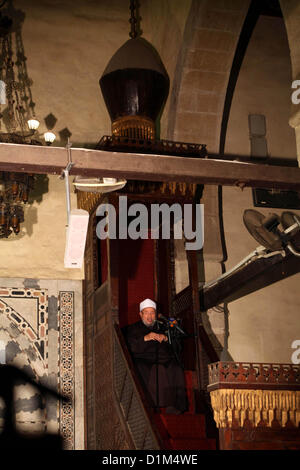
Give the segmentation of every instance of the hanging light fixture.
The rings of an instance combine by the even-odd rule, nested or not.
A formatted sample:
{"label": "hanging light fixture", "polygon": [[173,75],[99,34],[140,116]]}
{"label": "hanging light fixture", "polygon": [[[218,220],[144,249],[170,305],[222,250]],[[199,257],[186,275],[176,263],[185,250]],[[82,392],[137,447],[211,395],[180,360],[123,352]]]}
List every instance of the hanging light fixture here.
{"label": "hanging light fixture", "polygon": [[[170,84],[169,76],[157,51],[148,41],[141,37],[142,33],[140,26],[139,5],[138,0],[130,0],[129,4],[130,14],[130,25],[129,39],[117,50],[109,61],[99,81],[100,87],[111,121],[111,136],[103,136],[96,146],[98,150],[125,152],[133,152],[151,154],[164,154],[194,157],[203,157],[207,155],[206,146],[201,144],[168,141],[159,139],[156,130],[156,124],[163,109],[168,96]],[[122,189],[128,181],[112,178],[88,178],[81,176],[76,176],[73,183],[78,190],[83,191],[103,193]]]}
{"label": "hanging light fixture", "polygon": [[117,50],[108,63],[99,81],[101,90],[111,121],[111,136],[103,136],[95,148],[100,150],[124,152],[134,152],[148,154],[158,154],[194,157],[205,157],[207,153],[206,146],[202,144],[169,141],[160,139],[157,130],[159,128],[158,123],[168,97],[170,82],[166,69],[158,53],[151,43],[142,37],[142,32],[140,26],[139,5],[138,0],[130,0],[130,10],[131,14],[129,20],[131,27],[129,34],[130,38]]}
{"label": "hanging light fixture", "polygon": [[56,138],[55,134],[53,132],[47,131],[49,132],[44,133],[44,138],[45,142],[47,145],[51,145],[54,141]]}
{"label": "hanging light fixture", "polygon": [[[141,37],[138,9],[139,5],[137,0],[130,0],[130,17],[129,21],[131,26],[129,34],[130,38],[117,50],[107,65],[99,81],[100,86],[106,106],[110,115],[112,124],[112,140],[119,143],[119,139],[127,139],[155,141],[155,122],[167,98],[169,89],[169,77],[161,60],[151,44]],[[86,178],[79,176],[74,179],[74,184],[77,190],[103,193],[118,190],[125,186],[126,180],[111,178]],[[111,139],[107,139],[96,147],[100,149],[106,149],[107,143],[111,143]]]}
{"label": "hanging light fixture", "polygon": [[122,189],[126,185],[127,181],[125,179],[107,178],[86,178],[79,176],[75,178],[73,183],[77,190],[85,192],[94,192],[105,193],[114,191]]}
{"label": "hanging light fixture", "polygon": [[107,65],[99,81],[104,100],[111,119],[113,138],[143,139],[152,141],[156,139],[155,123],[166,101],[169,90],[169,78],[166,70],[157,52],[151,44],[141,36],[142,32],[140,28],[139,5],[138,0],[130,0],[130,7],[131,16],[129,20],[131,27],[129,34],[130,38],[117,50]]}
{"label": "hanging light fixture", "polygon": [[[1,109],[0,118],[0,142],[21,144],[42,145],[37,136],[37,130],[39,126],[39,122],[35,115],[34,109],[35,105],[33,101],[30,87],[32,83],[27,74],[26,61],[21,34],[21,26],[23,19],[18,19],[14,25],[13,18],[0,14],[0,105]],[[18,234],[20,230],[20,225],[24,220],[24,206],[28,201],[29,194],[34,185],[34,175],[14,172],[0,172],[0,238],[6,238],[13,233]],[[55,136],[53,133],[46,143],[54,142]],[[7,2],[3,1],[0,6],[1,9]],[[14,47],[16,58],[14,62]]]}

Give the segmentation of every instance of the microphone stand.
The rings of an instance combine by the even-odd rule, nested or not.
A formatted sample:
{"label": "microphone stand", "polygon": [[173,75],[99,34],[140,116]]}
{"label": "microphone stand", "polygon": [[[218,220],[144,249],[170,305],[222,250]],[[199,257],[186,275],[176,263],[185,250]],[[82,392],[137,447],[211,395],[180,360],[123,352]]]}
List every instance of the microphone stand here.
{"label": "microphone stand", "polygon": [[187,337],[191,336],[189,335],[181,329],[177,323],[175,323],[171,326],[168,318],[161,314],[159,314],[159,318],[160,318],[166,323],[168,339],[169,343],[171,346],[173,350],[176,360],[183,370],[184,368],[182,361],[180,360],[178,348],[178,337],[176,338],[174,334],[172,338],[171,331],[171,327],[173,330],[177,330],[177,333],[181,335],[183,337]]}
{"label": "microphone stand", "polygon": [[[158,366],[158,341],[156,341],[156,346],[155,344],[156,352],[155,351],[156,360],[155,358],[156,364],[156,410],[159,411],[159,386],[158,379],[159,381]],[[155,322],[155,327],[157,332],[158,332],[159,326],[157,319]]]}

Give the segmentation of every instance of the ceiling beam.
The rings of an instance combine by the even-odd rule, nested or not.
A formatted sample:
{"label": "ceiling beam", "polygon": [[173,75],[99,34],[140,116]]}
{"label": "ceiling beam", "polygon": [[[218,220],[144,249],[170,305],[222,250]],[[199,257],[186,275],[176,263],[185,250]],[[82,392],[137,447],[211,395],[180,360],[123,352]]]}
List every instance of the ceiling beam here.
{"label": "ceiling beam", "polygon": [[[296,168],[255,163],[247,163],[239,161],[228,161],[220,159],[204,158],[195,158],[161,155],[112,152],[99,150],[76,148],[71,148],[71,159],[74,164],[70,173],[71,175],[94,176],[107,176],[131,179],[163,182],[170,181],[205,184],[229,185],[230,186],[270,188],[296,190],[300,191],[300,168]],[[68,161],[67,150],[63,147],[53,147],[0,143],[0,171],[9,171],[46,174],[60,174],[67,165]]]}

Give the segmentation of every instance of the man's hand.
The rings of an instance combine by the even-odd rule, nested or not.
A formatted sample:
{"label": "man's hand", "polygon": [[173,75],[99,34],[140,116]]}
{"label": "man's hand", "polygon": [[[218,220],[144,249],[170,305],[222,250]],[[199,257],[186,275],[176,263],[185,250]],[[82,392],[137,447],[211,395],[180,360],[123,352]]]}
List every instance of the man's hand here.
{"label": "man's hand", "polygon": [[164,341],[168,341],[168,339],[166,335],[153,332],[151,332],[144,337],[144,341],[150,341],[152,340],[160,342],[160,343]]}

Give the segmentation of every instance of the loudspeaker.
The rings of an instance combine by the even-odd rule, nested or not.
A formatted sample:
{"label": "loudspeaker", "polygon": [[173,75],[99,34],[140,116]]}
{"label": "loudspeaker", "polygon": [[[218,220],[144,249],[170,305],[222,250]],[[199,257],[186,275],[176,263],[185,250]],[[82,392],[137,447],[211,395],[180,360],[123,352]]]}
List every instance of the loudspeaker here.
{"label": "loudspeaker", "polygon": [[82,266],[86,241],[87,231],[89,219],[89,214],[87,211],[80,209],[74,209],[70,212],[69,219],[69,224],[67,228],[66,239],[66,246],[65,251],[64,266],[67,268],[81,268]]}

